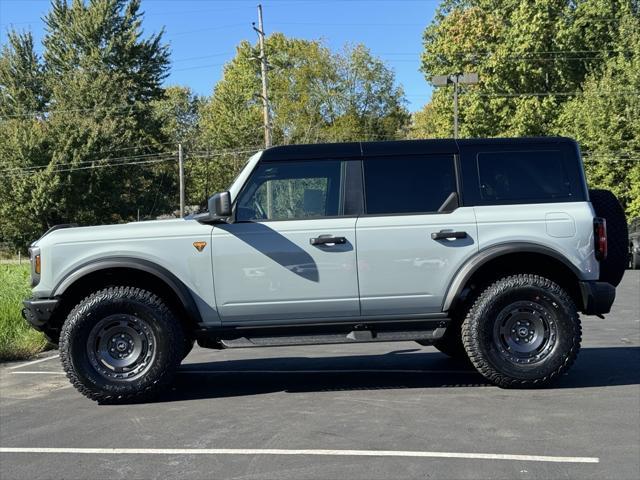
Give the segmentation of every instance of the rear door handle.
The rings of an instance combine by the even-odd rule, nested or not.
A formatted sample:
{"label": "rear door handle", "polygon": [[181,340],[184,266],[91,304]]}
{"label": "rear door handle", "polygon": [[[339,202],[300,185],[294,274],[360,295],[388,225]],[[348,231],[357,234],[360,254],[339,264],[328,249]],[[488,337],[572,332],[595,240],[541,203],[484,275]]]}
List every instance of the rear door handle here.
{"label": "rear door handle", "polygon": [[449,231],[443,230],[439,232],[435,232],[431,233],[431,237],[433,240],[454,239],[460,239],[467,238],[467,232],[463,231]]}
{"label": "rear door handle", "polygon": [[337,237],[330,235],[321,235],[317,237],[310,238],[310,244],[316,246],[322,245],[331,246],[348,243],[346,237]]}

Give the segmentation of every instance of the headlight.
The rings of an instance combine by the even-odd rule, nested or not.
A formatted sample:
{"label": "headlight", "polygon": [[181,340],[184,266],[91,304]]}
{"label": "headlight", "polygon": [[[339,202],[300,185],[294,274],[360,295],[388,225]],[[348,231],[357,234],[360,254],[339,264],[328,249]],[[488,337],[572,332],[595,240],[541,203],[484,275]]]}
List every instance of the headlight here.
{"label": "headlight", "polygon": [[33,288],[38,284],[40,280],[41,268],[41,258],[40,249],[36,247],[29,248],[29,253],[31,264],[31,284]]}

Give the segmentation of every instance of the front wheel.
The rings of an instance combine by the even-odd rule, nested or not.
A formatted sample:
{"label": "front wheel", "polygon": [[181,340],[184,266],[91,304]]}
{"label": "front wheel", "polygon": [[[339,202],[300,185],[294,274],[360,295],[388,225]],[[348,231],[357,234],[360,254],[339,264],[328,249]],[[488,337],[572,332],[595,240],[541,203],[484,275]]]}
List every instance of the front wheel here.
{"label": "front wheel", "polygon": [[148,400],[170,383],[183,355],[184,333],[180,324],[159,297],[152,293],[141,289],[129,287],[112,287],[94,293],[78,304],[69,315],[62,328],[60,342],[60,355],[65,372],[78,391],[90,399],[103,403],[121,403]]}
{"label": "front wheel", "polygon": [[500,279],[486,289],[478,298],[468,313],[462,325],[462,339],[469,358],[478,371],[486,378],[500,387],[529,387],[546,385],[568,370],[575,360],[579,351],[581,338],[581,326],[575,305],[567,293],[551,280],[535,275],[522,274]]}

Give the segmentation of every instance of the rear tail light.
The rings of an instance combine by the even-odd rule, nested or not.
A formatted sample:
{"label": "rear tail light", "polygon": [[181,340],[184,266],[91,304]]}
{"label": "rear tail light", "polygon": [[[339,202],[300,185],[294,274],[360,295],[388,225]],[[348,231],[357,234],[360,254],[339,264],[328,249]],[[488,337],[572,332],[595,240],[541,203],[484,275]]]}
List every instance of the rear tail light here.
{"label": "rear tail light", "polygon": [[606,260],[607,256],[608,248],[607,241],[606,220],[601,217],[595,217],[594,220],[594,244],[595,256],[598,261]]}

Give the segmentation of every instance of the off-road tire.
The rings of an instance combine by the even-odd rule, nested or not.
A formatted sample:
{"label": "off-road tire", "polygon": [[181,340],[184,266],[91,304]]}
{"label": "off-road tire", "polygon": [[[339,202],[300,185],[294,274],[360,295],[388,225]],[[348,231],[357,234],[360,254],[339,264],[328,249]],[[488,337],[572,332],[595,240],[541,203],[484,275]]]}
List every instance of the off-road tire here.
{"label": "off-road tire", "polygon": [[628,264],[628,228],[624,211],[618,200],[614,194],[608,190],[592,189],[589,193],[590,200],[594,209],[596,216],[606,218],[608,255],[606,259],[600,262],[600,280],[616,286],[620,283]]}
{"label": "off-road tire", "polygon": [[[569,369],[575,360],[580,349],[581,335],[581,325],[575,304],[565,290],[547,278],[529,274],[522,274],[502,278],[491,285],[481,293],[469,311],[462,325],[462,340],[471,363],[486,379],[503,388],[526,388],[543,386],[558,378]],[[512,322],[522,314],[527,319],[529,314],[533,320],[549,326],[536,333],[544,333],[541,353],[538,358],[531,360],[519,356],[521,353],[508,346],[496,332],[501,327],[505,312],[510,312]],[[548,341],[544,342],[548,331]],[[519,312],[511,315],[512,311]]]}
{"label": "off-road tire", "polygon": [[[69,379],[76,389],[85,396],[100,403],[132,403],[150,400],[170,384],[182,358],[184,341],[183,327],[159,297],[152,293],[138,288],[120,286],[112,287],[95,292],[83,300],[71,311],[63,325],[60,338],[60,355],[63,367]],[[142,364],[140,376],[132,379],[108,378],[98,370],[102,365],[91,360],[91,336],[102,320],[124,316],[143,322],[155,342],[146,350],[153,352],[153,358],[146,364]]]}

